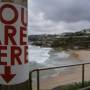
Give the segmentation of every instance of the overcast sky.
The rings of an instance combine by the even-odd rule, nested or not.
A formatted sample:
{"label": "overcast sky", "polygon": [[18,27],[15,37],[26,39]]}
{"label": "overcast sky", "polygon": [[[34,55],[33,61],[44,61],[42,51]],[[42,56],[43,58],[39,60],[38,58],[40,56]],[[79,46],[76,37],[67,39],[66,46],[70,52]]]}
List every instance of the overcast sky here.
{"label": "overcast sky", "polygon": [[90,0],[28,0],[29,14],[29,29],[28,33],[31,34],[57,34],[65,32],[73,32],[86,28],[84,29],[90,28]]}

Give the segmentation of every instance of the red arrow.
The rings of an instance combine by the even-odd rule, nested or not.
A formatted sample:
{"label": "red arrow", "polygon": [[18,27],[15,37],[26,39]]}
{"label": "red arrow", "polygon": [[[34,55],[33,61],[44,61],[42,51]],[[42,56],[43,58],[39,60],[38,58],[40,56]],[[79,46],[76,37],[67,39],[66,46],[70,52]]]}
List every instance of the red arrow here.
{"label": "red arrow", "polygon": [[16,74],[11,74],[11,67],[9,66],[5,66],[5,74],[1,74],[1,76],[6,82],[7,83],[8,83],[14,78]]}

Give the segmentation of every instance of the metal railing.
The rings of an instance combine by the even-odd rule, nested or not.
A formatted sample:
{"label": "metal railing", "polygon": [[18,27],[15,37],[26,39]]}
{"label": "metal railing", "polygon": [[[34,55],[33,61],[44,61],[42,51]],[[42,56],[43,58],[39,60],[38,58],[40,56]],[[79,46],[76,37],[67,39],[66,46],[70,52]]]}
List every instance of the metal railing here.
{"label": "metal railing", "polygon": [[81,64],[77,64],[64,66],[56,67],[45,68],[32,70],[30,73],[29,77],[31,78],[29,78],[30,84],[30,90],[32,90],[32,75],[35,71],[37,74],[37,78],[36,76],[37,80],[37,90],[40,90],[40,72],[43,71],[55,69],[58,69],[68,67],[81,66],[82,66],[82,77],[81,75],[82,79],[82,87],[84,87],[85,77],[85,65],[90,64],[90,63],[83,63]]}

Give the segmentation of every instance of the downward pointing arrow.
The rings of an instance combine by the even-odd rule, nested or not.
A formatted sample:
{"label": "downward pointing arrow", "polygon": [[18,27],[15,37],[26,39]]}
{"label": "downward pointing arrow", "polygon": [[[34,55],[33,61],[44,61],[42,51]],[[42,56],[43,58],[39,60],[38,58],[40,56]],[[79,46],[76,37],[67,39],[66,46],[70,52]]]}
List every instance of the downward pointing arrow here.
{"label": "downward pointing arrow", "polygon": [[9,66],[5,66],[5,74],[1,74],[1,76],[6,82],[7,83],[8,83],[14,78],[16,74],[11,74],[11,67]]}

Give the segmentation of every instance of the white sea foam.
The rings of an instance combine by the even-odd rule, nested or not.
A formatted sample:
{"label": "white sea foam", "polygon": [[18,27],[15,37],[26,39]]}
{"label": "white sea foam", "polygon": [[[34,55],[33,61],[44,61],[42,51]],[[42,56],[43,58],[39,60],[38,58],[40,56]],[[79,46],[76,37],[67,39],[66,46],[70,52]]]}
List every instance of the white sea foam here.
{"label": "white sea foam", "polygon": [[[54,67],[58,66],[67,65],[81,63],[81,61],[79,60],[77,60],[68,56],[70,56],[70,54],[64,51],[60,52],[57,51],[51,48],[46,48],[42,47],[44,48],[35,46],[29,46],[29,56],[30,66],[30,70],[39,68],[50,67],[54,66]],[[63,68],[61,69],[53,70],[45,72],[42,72],[41,76],[44,77],[46,77],[58,74],[61,72],[66,71],[71,68]]]}
{"label": "white sea foam", "polygon": [[49,54],[48,54],[51,49],[52,48],[44,48],[33,46],[29,46],[29,59],[30,63],[32,61],[34,61],[38,63],[43,63],[49,58]]}
{"label": "white sea foam", "polygon": [[67,58],[71,55],[69,54],[64,51],[58,53],[56,53],[59,58]]}

